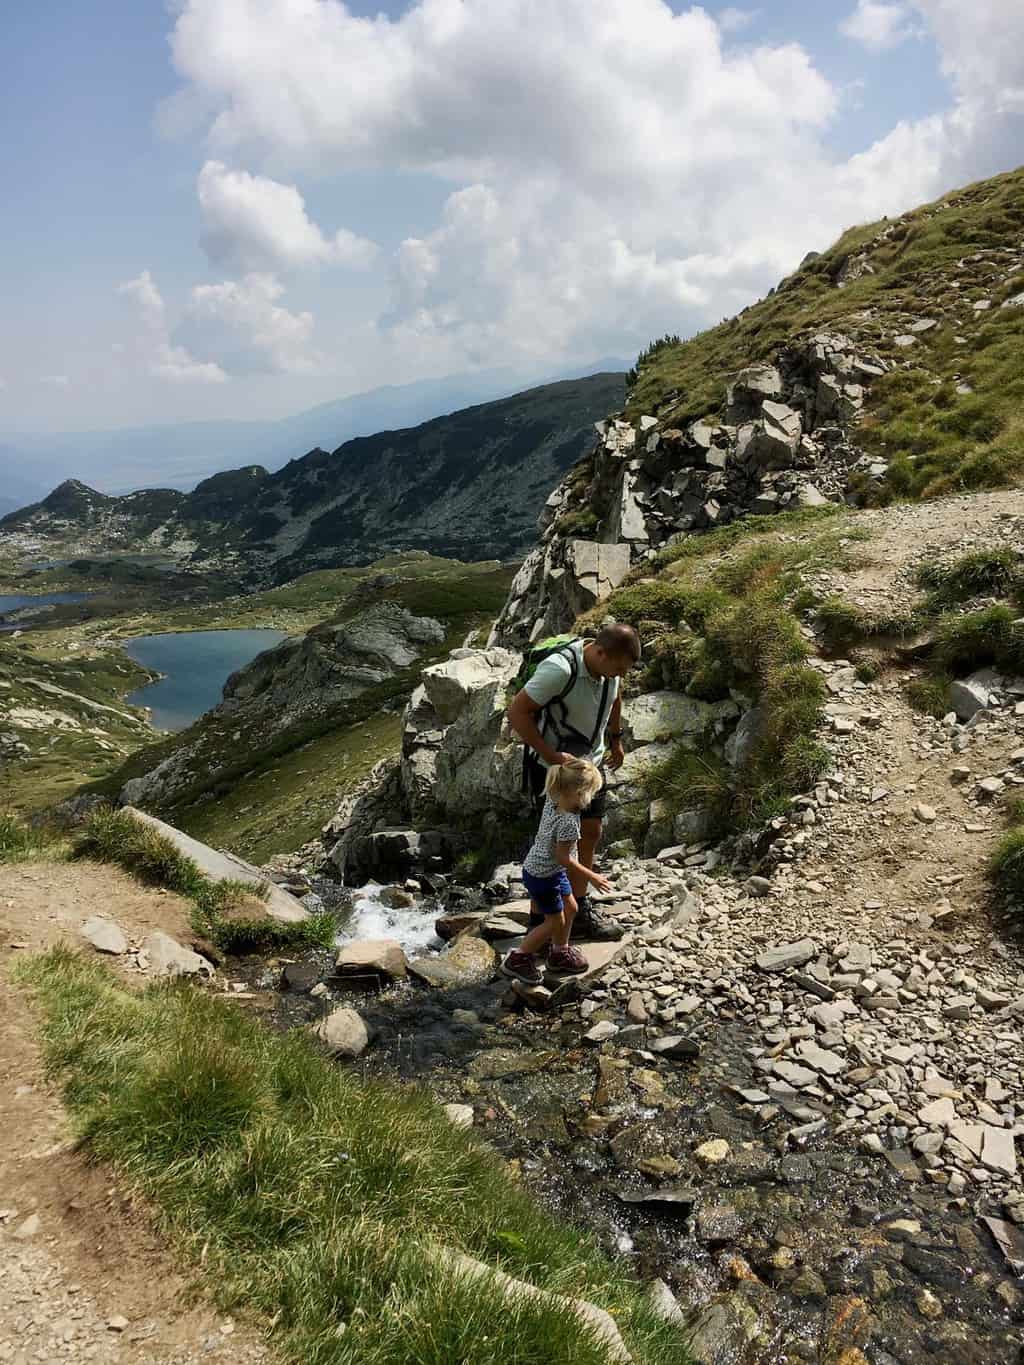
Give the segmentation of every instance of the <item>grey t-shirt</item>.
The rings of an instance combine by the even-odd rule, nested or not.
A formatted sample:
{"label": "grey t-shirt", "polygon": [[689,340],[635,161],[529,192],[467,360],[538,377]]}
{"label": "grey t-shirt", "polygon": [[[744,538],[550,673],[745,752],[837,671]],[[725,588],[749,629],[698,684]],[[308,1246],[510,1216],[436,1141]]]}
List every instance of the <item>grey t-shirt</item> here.
{"label": "grey t-shirt", "polygon": [[572,844],[571,857],[576,857],[581,828],[579,813],[560,810],[549,797],[545,801],[536,838],[523,864],[523,870],[537,877],[550,877],[561,870],[562,866],[555,857],[555,844],[560,843]]}
{"label": "grey t-shirt", "polygon": [[[567,654],[570,649],[575,653],[577,668],[576,682],[561,704],[557,704],[546,715],[542,733],[555,748],[560,748],[558,731],[562,718],[562,703],[566,709],[566,720],[571,727],[589,741],[598,722],[605,679],[592,676],[582,658],[586,641],[578,641],[543,660],[525,686],[526,693],[534,702],[544,705],[560,695],[570,680],[572,669]],[[619,678],[610,678],[603,717],[604,722],[590,753],[579,753],[575,745],[571,751],[578,757],[585,757],[600,765],[605,751],[605,732],[612,708],[619,692]],[[538,755],[539,762],[547,766],[543,759]]]}

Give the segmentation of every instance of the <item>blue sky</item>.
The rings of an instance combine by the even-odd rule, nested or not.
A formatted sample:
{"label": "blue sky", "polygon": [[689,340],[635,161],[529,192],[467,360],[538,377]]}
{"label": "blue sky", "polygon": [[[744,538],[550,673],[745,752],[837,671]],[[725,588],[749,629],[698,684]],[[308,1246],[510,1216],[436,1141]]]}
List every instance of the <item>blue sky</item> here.
{"label": "blue sky", "polygon": [[662,0],[439,0],[368,6],[332,0],[54,1],[6,9],[0,51],[0,117],[7,132],[1,156],[8,208],[0,270],[0,435],[218,417],[272,417],[377,385],[506,364],[551,372],[607,354],[632,354],[654,333],[703,327],[761,294],[809,249],[823,247],[850,221],[877,217],[1014,163],[1024,127],[1024,16],[1016,0],[838,0],[775,0],[758,8],[669,6]]}

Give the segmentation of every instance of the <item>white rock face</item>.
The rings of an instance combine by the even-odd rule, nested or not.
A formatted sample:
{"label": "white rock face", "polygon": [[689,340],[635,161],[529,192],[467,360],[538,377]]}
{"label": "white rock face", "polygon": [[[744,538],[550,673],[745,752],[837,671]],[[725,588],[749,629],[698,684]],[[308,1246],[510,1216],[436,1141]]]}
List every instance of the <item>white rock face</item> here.
{"label": "white rock face", "polygon": [[633,741],[640,744],[699,736],[718,723],[738,714],[738,707],[731,701],[708,703],[674,691],[659,691],[644,694],[628,700],[623,707],[623,719]]}
{"label": "white rock face", "polygon": [[519,665],[519,658],[502,648],[470,652],[461,658],[453,658],[424,670],[422,679],[427,698],[442,726],[452,725],[463,713],[470,701],[478,699],[483,692],[493,697],[496,683],[505,678],[511,679]]}

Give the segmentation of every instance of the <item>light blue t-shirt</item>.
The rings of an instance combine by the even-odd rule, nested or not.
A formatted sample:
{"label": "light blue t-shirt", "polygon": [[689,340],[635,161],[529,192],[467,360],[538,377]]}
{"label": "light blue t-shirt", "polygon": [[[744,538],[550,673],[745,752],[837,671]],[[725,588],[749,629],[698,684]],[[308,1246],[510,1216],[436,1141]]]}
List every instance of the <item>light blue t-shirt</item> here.
{"label": "light blue t-shirt", "polygon": [[[539,664],[524,690],[534,702],[543,705],[560,696],[570,679],[572,670],[567,654],[571,650],[576,655],[577,671],[576,682],[561,704],[557,704],[546,713],[541,725],[541,731],[547,741],[557,748],[561,748],[559,728],[562,720],[562,704],[566,709],[566,722],[589,741],[598,722],[605,679],[591,675],[582,657],[586,641],[578,641],[545,659]],[[603,724],[590,753],[579,753],[574,745],[572,751],[575,756],[587,758],[599,766],[605,753],[605,732],[612,708],[619,692],[619,678],[609,678]],[[539,761],[546,766],[545,761],[538,755]]]}

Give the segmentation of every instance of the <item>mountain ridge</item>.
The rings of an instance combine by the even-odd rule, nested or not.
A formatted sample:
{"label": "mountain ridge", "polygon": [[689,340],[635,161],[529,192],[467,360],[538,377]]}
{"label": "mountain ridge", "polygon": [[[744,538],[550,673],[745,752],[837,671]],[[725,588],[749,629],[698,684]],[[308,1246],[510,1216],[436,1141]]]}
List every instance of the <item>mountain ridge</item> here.
{"label": "mountain ridge", "polygon": [[257,462],[210,476],[187,493],[173,489],[144,489],[120,496],[101,493],[79,480],[66,480],[41,500],[0,519],[0,531],[74,543],[77,551],[148,550],[207,567],[224,563],[283,579],[316,568],[368,562],[392,551],[414,549],[468,559],[512,557],[532,544],[536,519],[551,484],[582,455],[591,438],[593,423],[625,399],[624,375],[603,373],[541,386],[488,403],[478,404],[415,426],[354,438],[329,451],[316,447],[273,472]]}

